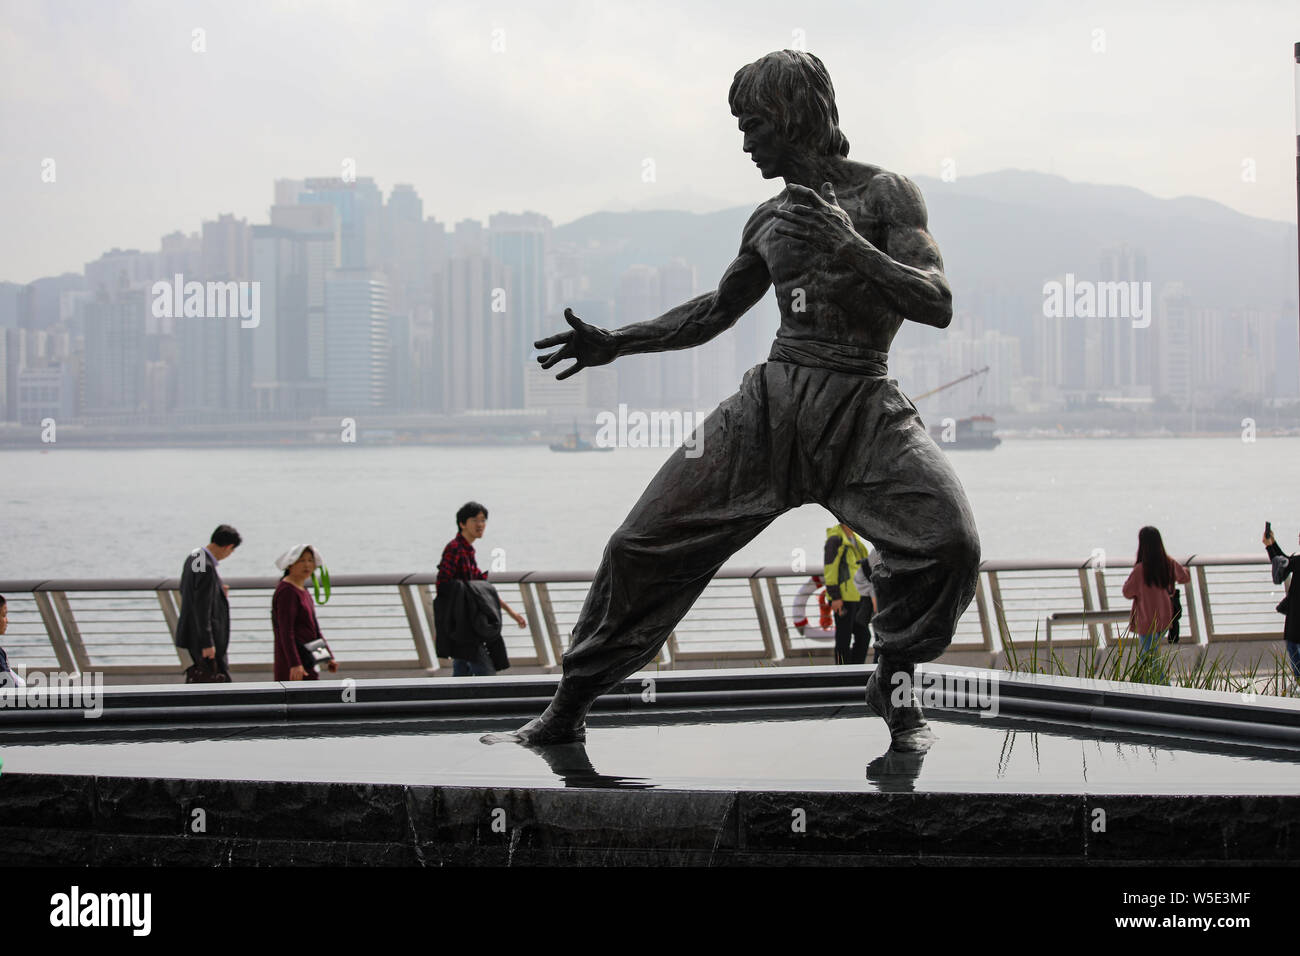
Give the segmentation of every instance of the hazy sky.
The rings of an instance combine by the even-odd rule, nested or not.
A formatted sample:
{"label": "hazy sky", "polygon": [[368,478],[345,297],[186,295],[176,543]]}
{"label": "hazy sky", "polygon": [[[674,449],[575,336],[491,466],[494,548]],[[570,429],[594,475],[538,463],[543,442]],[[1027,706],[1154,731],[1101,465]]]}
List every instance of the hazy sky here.
{"label": "hazy sky", "polygon": [[[449,222],[503,210],[544,212],[559,224],[616,202],[652,206],[688,192],[733,204],[756,203],[780,187],[762,180],[745,155],[725,98],[735,70],[771,50],[801,44],[824,59],[835,86],[851,157],[909,174],[938,175],[949,157],[959,177],[1006,168],[1056,172],[1072,180],[1131,185],[1159,196],[1202,195],[1252,215],[1295,221],[1295,86],[1291,47],[1300,37],[1300,4],[1293,0],[1206,3],[1189,0],[815,2],[660,0],[436,2],[241,0],[158,2],[0,0],[0,280],[19,281],[76,269],[112,246],[157,249],[161,235],[227,212],[265,223],[274,179],[337,174],[348,157],[387,192],[395,182],[415,184],[429,214]],[[56,182],[42,183],[42,161],[54,158]],[[641,181],[645,159],[654,160],[655,182]],[[1243,160],[1254,160],[1255,182],[1243,181]],[[194,52],[194,30],[203,29],[206,52]]]}

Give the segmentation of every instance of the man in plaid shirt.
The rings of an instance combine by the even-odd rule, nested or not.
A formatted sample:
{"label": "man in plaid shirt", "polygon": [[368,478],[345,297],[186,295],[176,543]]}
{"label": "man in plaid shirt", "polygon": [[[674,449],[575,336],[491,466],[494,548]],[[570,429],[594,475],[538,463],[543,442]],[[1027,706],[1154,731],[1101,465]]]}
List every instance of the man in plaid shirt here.
{"label": "man in plaid shirt", "polygon": [[[486,580],[489,575],[478,567],[475,550],[472,543],[484,535],[488,510],[481,504],[471,501],[462,506],[455,515],[459,532],[445,547],[438,568],[436,587],[439,591],[450,581]],[[453,676],[493,676],[496,672],[489,658],[486,647],[480,644],[474,657],[469,659],[453,658]],[[526,620],[501,599],[500,604],[503,611],[512,617],[521,628],[526,627]]]}

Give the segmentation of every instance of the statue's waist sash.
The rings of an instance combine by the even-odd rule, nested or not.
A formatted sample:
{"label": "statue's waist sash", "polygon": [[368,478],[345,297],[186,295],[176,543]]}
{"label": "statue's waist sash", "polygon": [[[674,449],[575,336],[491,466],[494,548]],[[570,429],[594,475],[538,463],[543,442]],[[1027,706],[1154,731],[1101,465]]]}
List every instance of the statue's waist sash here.
{"label": "statue's waist sash", "polygon": [[888,352],[836,343],[778,337],[773,344],[768,360],[871,377],[886,377]]}

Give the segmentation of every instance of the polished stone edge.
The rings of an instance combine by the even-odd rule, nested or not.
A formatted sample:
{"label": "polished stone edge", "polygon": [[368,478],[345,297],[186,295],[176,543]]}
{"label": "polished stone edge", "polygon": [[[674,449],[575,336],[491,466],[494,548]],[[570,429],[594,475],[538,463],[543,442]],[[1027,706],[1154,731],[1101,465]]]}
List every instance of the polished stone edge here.
{"label": "polished stone edge", "polygon": [[1300,796],[993,794],[555,789],[504,787],[456,787],[7,774],[0,781],[0,865],[189,865],[222,866],[301,865],[553,865],[916,864],[1007,863],[1096,865],[1300,862]]}
{"label": "polished stone edge", "polygon": [[[467,717],[488,714],[530,714],[540,710],[556,688],[557,676],[530,675],[522,677],[361,680],[350,682],[240,684],[217,690],[202,686],[147,686],[103,688],[103,717],[88,720],[79,710],[0,708],[0,731],[8,727],[78,727],[156,722],[251,721],[278,723],[389,716]],[[1084,679],[1022,674],[931,664],[917,668],[920,674],[975,675],[997,680],[999,710],[1008,714],[1070,720],[1097,726],[1180,732],[1300,745],[1300,701]],[[674,710],[861,703],[870,665],[851,667],[771,668],[639,673],[599,699],[593,709],[597,713],[646,713],[645,693],[652,680],[656,714]]]}

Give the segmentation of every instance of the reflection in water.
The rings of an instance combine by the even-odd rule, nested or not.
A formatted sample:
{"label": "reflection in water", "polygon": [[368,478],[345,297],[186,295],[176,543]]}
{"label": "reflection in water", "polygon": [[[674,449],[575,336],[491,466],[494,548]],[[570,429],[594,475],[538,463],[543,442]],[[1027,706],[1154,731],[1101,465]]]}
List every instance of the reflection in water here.
{"label": "reflection in water", "polygon": [[[1007,730],[1004,734],[996,772],[996,777],[1001,780],[1007,774],[1016,739],[1020,732],[1013,730]],[[1042,772],[1042,759],[1039,735],[1037,731],[1027,733],[1035,767],[1037,771]]]}
{"label": "reflection in water", "polygon": [[[584,742],[539,746],[519,746],[541,756],[553,773],[562,780],[566,787],[618,789],[652,789],[657,785],[643,778],[612,776],[599,773],[591,763]],[[480,738],[481,742],[491,745],[508,742],[517,744],[510,734],[489,734]]]}
{"label": "reflection in water", "polygon": [[914,792],[917,779],[920,773],[926,752],[899,752],[891,747],[886,753],[870,761],[866,769],[866,779],[876,784],[880,792]]}
{"label": "reflection in water", "polygon": [[[1171,748],[1160,748],[1149,744],[1129,743],[1118,740],[1110,741],[1080,739],[1080,774],[1082,782],[1089,783],[1088,749],[1090,745],[1102,759],[1101,764],[1105,767],[1105,754],[1112,746],[1119,765],[1128,767],[1131,759],[1146,756],[1152,770],[1159,771],[1162,760],[1170,764],[1178,762],[1179,752]],[[1028,736],[1036,770],[1042,774],[1043,768],[1040,747],[1040,735],[1039,731],[1005,730],[996,769],[996,778],[1001,779],[1011,775],[1010,766],[1016,740],[1022,734]]]}

